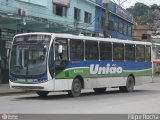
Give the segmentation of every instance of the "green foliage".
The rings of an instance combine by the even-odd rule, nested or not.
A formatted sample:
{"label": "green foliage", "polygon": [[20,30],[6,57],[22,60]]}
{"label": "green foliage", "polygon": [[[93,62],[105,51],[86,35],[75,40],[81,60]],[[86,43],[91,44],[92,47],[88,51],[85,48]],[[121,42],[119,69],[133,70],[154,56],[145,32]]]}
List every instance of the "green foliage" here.
{"label": "green foliage", "polygon": [[158,10],[160,14],[160,6],[156,5],[156,4],[149,6],[146,5],[142,3],[136,3],[135,6],[131,6],[130,8],[127,8],[127,12],[128,11],[134,16],[135,20],[138,24],[143,24],[152,23],[154,18],[156,18],[152,16],[156,16],[153,14],[155,14],[155,10]]}

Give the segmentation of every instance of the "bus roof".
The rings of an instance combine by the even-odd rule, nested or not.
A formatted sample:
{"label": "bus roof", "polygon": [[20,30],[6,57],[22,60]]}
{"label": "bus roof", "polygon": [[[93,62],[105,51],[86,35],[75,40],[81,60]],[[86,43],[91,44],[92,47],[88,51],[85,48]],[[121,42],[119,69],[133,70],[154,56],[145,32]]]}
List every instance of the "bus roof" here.
{"label": "bus roof", "polygon": [[33,33],[28,33],[18,34],[15,36],[30,35],[38,34],[41,35],[51,35],[55,37],[65,38],[72,39],[76,39],[74,40],[79,39],[85,40],[98,41],[104,41],[108,42],[121,43],[137,44],[146,45],[152,45],[152,43],[150,42],[134,41],[130,40],[125,40],[114,38],[106,38],[92,37],[80,35],[81,36],[76,35],[68,34],[51,33],[39,32],[31,32]]}

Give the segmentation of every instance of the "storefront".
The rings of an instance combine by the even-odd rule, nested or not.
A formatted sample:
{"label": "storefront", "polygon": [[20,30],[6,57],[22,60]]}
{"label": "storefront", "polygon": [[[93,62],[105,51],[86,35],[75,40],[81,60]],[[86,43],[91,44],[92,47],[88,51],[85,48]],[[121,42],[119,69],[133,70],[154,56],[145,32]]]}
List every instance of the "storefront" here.
{"label": "storefront", "polygon": [[8,78],[9,68],[8,70],[9,65],[8,64],[9,60],[9,56],[12,40],[12,39],[15,33],[15,31],[13,30],[1,28],[0,31],[0,84],[3,84],[8,83]]}

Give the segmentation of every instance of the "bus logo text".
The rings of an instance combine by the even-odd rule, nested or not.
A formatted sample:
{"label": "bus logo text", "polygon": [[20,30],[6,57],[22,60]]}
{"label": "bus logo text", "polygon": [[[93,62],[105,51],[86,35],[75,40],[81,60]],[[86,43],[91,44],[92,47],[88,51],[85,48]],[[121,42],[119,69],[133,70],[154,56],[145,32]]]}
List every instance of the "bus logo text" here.
{"label": "bus logo text", "polygon": [[123,69],[122,67],[116,67],[116,64],[111,65],[109,64],[108,64],[104,67],[100,67],[99,64],[91,64],[90,67],[90,74],[118,74],[122,73]]}

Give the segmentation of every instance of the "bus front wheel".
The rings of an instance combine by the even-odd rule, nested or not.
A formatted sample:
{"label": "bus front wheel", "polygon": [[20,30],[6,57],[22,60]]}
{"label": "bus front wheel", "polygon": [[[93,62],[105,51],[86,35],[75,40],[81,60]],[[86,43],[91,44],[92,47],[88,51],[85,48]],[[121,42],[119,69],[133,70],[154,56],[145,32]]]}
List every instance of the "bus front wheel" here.
{"label": "bus front wheel", "polygon": [[76,97],[80,96],[82,87],[80,80],[77,78],[75,78],[72,83],[72,89],[68,91],[68,95],[72,97]]}
{"label": "bus front wheel", "polygon": [[47,91],[37,91],[36,93],[41,97],[46,97],[47,96],[49,92]]}
{"label": "bus front wheel", "polygon": [[127,79],[126,84],[126,86],[120,86],[119,88],[121,93],[122,92],[132,92],[134,88],[134,84],[135,86],[134,82],[134,78],[131,76],[130,75]]}

